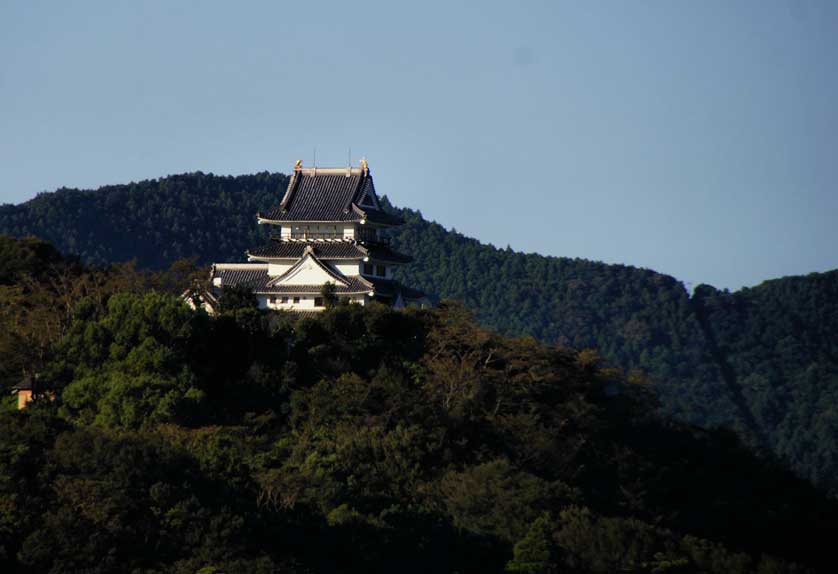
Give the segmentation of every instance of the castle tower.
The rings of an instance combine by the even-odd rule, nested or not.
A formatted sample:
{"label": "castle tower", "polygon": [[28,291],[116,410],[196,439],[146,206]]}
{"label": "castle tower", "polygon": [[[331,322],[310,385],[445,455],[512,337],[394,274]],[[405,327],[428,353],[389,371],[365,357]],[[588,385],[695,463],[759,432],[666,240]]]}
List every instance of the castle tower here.
{"label": "castle tower", "polygon": [[323,285],[331,283],[338,298],[361,304],[377,301],[397,307],[427,304],[425,294],[399,284],[393,277],[395,268],[410,262],[411,258],[392,250],[382,231],[403,224],[403,220],[384,211],[379,201],[366,161],[362,161],[361,167],[326,168],[319,167],[303,168],[300,160],[296,163],[286,191],[279,205],[264,214],[257,214],[258,223],[274,226],[277,232],[268,244],[247,251],[248,263],[214,264],[211,276],[212,288],[216,295],[225,287],[244,286],[256,295],[260,308],[309,312],[324,310]]}

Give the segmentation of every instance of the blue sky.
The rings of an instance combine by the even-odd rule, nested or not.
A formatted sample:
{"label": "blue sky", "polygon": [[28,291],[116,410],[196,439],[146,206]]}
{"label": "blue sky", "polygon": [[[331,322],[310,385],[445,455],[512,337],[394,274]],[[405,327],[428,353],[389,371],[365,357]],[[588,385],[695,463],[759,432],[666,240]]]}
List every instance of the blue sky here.
{"label": "blue sky", "polygon": [[219,174],[288,171],[298,157],[309,165],[316,147],[318,165],[345,165],[349,146],[354,160],[367,156],[379,192],[471,237],[515,250],[631,264],[669,273],[689,284],[704,282],[733,289],[774,277],[838,268],[838,1],[795,1],[432,2],[15,2],[0,0],[0,202],[19,202],[61,186],[88,188],[198,170]]}

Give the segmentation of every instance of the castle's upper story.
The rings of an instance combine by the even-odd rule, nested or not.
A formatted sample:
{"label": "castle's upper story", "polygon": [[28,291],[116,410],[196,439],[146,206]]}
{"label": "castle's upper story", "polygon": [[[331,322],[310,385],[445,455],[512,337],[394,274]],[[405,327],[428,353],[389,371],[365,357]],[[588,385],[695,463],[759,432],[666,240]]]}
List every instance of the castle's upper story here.
{"label": "castle's upper story", "polygon": [[307,232],[309,238],[346,238],[361,239],[362,231],[367,225],[371,229],[401,225],[404,220],[383,211],[376,193],[373,179],[365,160],[360,167],[330,168],[302,168],[302,161],[297,161],[286,191],[279,205],[264,214],[257,214],[258,223],[281,225],[284,238],[305,237]]}

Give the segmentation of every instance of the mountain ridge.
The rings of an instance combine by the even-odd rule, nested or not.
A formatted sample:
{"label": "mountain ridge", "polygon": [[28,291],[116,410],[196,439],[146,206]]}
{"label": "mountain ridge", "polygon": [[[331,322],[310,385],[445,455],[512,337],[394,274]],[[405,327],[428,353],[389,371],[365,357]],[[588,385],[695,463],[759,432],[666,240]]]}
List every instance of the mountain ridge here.
{"label": "mountain ridge", "polygon": [[[441,298],[459,299],[476,311],[479,321],[505,335],[529,335],[544,341],[579,348],[597,348],[604,358],[638,379],[646,376],[654,381],[663,410],[681,420],[705,427],[733,428],[750,446],[767,448],[785,459],[799,474],[836,493],[838,465],[838,415],[831,414],[838,402],[838,352],[828,333],[838,332],[838,271],[777,278],[732,292],[701,284],[690,294],[679,279],[648,269],[567,257],[517,252],[485,244],[423,218],[419,211],[389,206],[403,215],[407,224],[392,234],[393,247],[414,257],[414,263],[398,272],[399,280]],[[0,232],[16,236],[35,235],[54,243],[61,251],[77,253],[85,262],[98,264],[135,259],[140,267],[161,268],[182,257],[196,257],[200,263],[243,260],[244,250],[267,240],[269,230],[255,224],[255,213],[279,201],[287,183],[286,175],[265,172],[244,176],[218,176],[197,172],[90,190],[65,189],[39,195],[24,204],[0,206]],[[746,325],[747,331],[737,334],[737,325]],[[773,339],[760,335],[767,329]]]}

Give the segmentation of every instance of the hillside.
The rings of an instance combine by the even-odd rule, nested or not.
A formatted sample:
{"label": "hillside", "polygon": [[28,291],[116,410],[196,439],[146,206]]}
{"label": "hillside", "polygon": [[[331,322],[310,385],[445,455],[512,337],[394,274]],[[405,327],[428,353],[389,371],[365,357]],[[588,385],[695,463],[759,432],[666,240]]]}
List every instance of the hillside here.
{"label": "hillside", "polygon": [[[493,248],[424,220],[418,212],[402,209],[407,224],[392,237],[398,249],[413,256],[416,262],[401,272],[404,281],[440,298],[460,299],[477,312],[478,321],[507,335],[531,335],[541,340],[581,349],[590,347],[634,378],[650,378],[665,412],[685,421],[709,428],[720,426],[735,429],[747,444],[779,454],[801,475],[838,493],[838,383],[834,333],[838,331],[838,272],[782,279],[732,294],[702,286],[693,298],[674,278],[648,270],[561,257],[547,257]],[[256,226],[254,214],[278,202],[287,182],[285,175],[263,173],[250,176],[224,177],[195,173],[90,191],[64,190],[40,196],[19,206],[0,206],[0,232],[18,236],[35,235],[53,242],[61,251],[76,253],[87,263],[102,263],[135,259],[141,267],[162,268],[180,257],[197,257],[201,263],[241,260],[244,250],[265,240],[267,230]]]}
{"label": "hillside", "polygon": [[[833,571],[831,539],[838,522],[838,504],[773,461],[755,456],[726,431],[703,431],[660,418],[649,389],[600,364],[594,353],[549,346],[530,338],[509,339],[479,327],[459,305],[401,312],[374,303],[367,307],[339,303],[313,319],[257,311],[255,299],[221,296],[222,311],[214,317],[188,309],[177,296],[188,277],[178,272],[151,273],[118,266],[95,270],[63,259],[39,241],[0,238],[0,372],[16,357],[28,359],[23,368],[37,372],[40,391],[54,393],[55,400],[37,399],[24,410],[0,409],[0,571],[28,573],[291,573],[414,572],[790,574]],[[52,281],[58,271],[67,282]]]}

